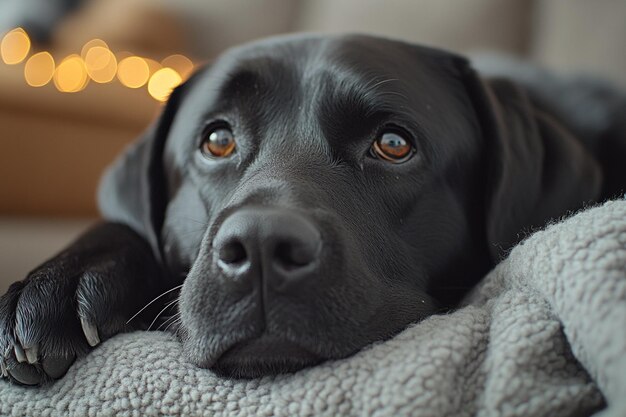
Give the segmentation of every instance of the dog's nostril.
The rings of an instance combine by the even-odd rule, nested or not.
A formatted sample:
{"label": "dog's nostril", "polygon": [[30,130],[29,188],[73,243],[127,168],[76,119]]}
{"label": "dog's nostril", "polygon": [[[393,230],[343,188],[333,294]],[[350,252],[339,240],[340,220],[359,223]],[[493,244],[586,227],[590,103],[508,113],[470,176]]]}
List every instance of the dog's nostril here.
{"label": "dog's nostril", "polygon": [[247,260],[247,255],[246,250],[242,243],[238,241],[232,241],[220,247],[218,255],[220,260],[226,263],[231,264],[235,264],[242,263]]}
{"label": "dog's nostril", "polygon": [[288,242],[281,242],[275,246],[274,258],[277,263],[281,265],[284,269],[289,270],[295,269],[306,266],[314,261],[315,255],[314,251],[307,247],[302,245],[298,245]]}

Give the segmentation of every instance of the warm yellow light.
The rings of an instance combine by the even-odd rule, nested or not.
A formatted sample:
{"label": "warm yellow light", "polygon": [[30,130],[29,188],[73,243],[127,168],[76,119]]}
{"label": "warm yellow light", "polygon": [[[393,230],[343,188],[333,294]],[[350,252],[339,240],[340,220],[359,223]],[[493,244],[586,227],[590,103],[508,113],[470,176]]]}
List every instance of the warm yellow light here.
{"label": "warm yellow light", "polygon": [[98,83],[107,83],[113,80],[117,71],[117,61],[115,55],[107,48],[100,46],[93,46],[85,53],[85,66],[88,74],[92,80]]}
{"label": "warm yellow light", "polygon": [[27,84],[33,87],[40,87],[48,84],[53,77],[55,70],[55,62],[52,56],[47,52],[42,52],[35,54],[29,58],[25,65],[24,74]]}
{"label": "warm yellow light", "polygon": [[121,52],[116,52],[116,56],[118,63],[125,59],[126,58],[133,56],[134,56],[134,54],[128,51],[119,51]]}
{"label": "warm yellow light", "polygon": [[81,50],[81,58],[86,61],[88,51],[93,48],[96,47],[101,47],[107,49],[109,49],[107,43],[100,39],[93,39],[84,44],[84,45]]}
{"label": "warm yellow light", "polygon": [[150,75],[149,66],[143,58],[135,56],[131,56],[120,61],[118,67],[117,76],[121,83],[127,87],[132,88],[139,88],[146,84]]}
{"label": "warm yellow light", "polygon": [[149,69],[150,76],[151,76],[163,67],[161,65],[158,61],[148,58],[144,58],[144,59],[148,65]]}
{"label": "warm yellow light", "polygon": [[12,65],[20,63],[24,60],[30,51],[31,43],[29,37],[23,29],[17,28],[9,32],[4,36],[0,45],[0,55],[2,56],[2,60],[7,64]]}
{"label": "warm yellow light", "polygon": [[187,79],[191,74],[194,68],[194,66],[191,60],[184,56],[179,54],[175,54],[167,57],[161,63],[163,67],[168,67],[174,69],[183,79]]}
{"label": "warm yellow light", "polygon": [[75,92],[82,91],[87,86],[89,79],[84,62],[79,55],[71,55],[62,61],[57,68],[53,77],[55,85],[60,92]]}
{"label": "warm yellow light", "polygon": [[[193,62],[185,56],[178,54],[169,56],[160,63],[154,60],[133,55],[127,52],[118,52],[116,56],[102,39],[92,39],[83,46],[80,55],[75,54],[67,57],[57,65],[49,52],[39,52],[29,58],[24,67],[24,77],[28,85],[35,87],[46,86],[52,79],[57,89],[62,92],[81,92],[88,84],[90,79],[98,83],[110,83],[116,75],[124,86],[136,89],[148,84],[148,93],[157,100],[166,101],[173,90],[190,76],[194,68]],[[2,39],[0,45],[0,56],[7,65],[19,64],[27,58],[31,49],[31,41],[26,32],[20,27],[7,33]]]}
{"label": "warm yellow light", "polygon": [[166,101],[174,88],[182,82],[181,76],[174,70],[170,68],[163,68],[155,73],[150,79],[148,86],[148,90],[151,96],[157,100],[162,101]]}

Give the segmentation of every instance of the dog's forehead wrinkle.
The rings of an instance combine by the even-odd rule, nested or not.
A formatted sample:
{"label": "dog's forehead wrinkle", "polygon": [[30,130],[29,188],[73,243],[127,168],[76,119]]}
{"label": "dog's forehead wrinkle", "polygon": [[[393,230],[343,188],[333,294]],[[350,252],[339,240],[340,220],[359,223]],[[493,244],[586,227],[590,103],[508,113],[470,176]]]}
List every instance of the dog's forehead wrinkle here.
{"label": "dog's forehead wrinkle", "polygon": [[[219,89],[229,96],[234,94],[250,99],[250,95],[264,102],[260,125],[271,125],[273,130],[256,138],[262,145],[259,153],[273,153],[280,148],[296,154],[308,154],[328,164],[333,164],[341,159],[335,146],[346,140],[345,135],[337,135],[339,142],[328,137],[328,127],[336,124],[341,117],[338,111],[362,114],[362,118],[367,118],[379,112],[390,112],[396,110],[407,118],[411,116],[403,89],[403,84],[397,75],[382,71],[379,66],[370,64],[377,60],[353,54],[345,42],[334,39],[305,39],[281,43],[262,43],[255,48],[243,48],[228,55],[220,71],[227,74],[220,77],[224,85]],[[259,84],[265,93],[259,96]]]}
{"label": "dog's forehead wrinkle", "polygon": [[256,95],[260,92],[269,93],[276,93],[276,87],[291,90],[296,85],[298,85],[298,69],[288,57],[261,55],[253,58],[243,58],[233,63],[231,67],[227,69],[222,81],[220,88],[225,98],[236,94],[247,95]]}

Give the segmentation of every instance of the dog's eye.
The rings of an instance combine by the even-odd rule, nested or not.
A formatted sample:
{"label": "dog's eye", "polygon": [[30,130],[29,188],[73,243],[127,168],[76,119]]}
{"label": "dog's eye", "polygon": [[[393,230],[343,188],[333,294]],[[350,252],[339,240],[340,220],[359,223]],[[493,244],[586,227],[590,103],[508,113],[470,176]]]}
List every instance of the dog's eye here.
{"label": "dog's eye", "polygon": [[201,145],[201,150],[204,156],[215,158],[222,158],[230,156],[235,151],[236,143],[233,133],[229,128],[223,127],[219,127],[207,131],[204,135],[203,141]]}
{"label": "dog's eye", "polygon": [[370,153],[373,157],[379,158],[394,163],[401,163],[406,161],[412,157],[415,152],[414,148],[410,142],[399,134],[394,132],[383,132],[371,146]]}

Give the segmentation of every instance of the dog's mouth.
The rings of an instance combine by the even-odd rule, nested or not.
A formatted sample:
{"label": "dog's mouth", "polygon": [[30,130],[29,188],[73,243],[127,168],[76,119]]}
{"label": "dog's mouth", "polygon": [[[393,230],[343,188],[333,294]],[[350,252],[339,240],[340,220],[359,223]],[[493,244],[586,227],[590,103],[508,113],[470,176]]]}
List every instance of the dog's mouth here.
{"label": "dog's mouth", "polygon": [[321,363],[324,359],[293,342],[264,333],[262,336],[237,343],[230,348],[219,357],[212,367],[215,372],[223,376],[234,378],[257,378],[263,376],[294,372],[306,367]]}

